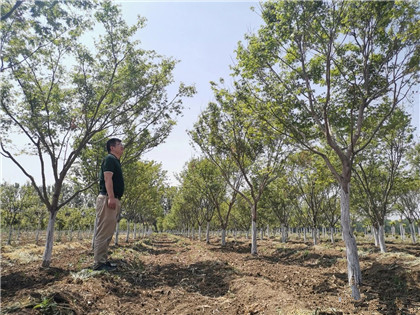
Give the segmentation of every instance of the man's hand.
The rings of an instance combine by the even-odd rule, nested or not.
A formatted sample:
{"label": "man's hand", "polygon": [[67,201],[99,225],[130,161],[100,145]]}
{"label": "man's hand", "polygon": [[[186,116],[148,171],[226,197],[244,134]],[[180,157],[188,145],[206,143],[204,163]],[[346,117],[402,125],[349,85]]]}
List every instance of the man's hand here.
{"label": "man's hand", "polygon": [[110,197],[108,197],[108,207],[112,209],[115,209],[116,207],[117,201],[116,203],[116,198]]}
{"label": "man's hand", "polygon": [[105,185],[108,195],[108,207],[112,209],[115,209],[117,204],[116,199],[114,196],[113,183],[112,179],[113,175],[113,173],[108,171],[105,171],[104,174]]}

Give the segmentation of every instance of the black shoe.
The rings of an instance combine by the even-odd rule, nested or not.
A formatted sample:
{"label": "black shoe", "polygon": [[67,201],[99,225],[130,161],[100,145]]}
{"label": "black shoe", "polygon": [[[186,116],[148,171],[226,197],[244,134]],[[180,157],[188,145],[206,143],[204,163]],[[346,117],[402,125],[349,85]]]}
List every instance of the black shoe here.
{"label": "black shoe", "polygon": [[115,267],[116,269],[117,265],[116,263],[113,263],[109,261],[108,261],[104,264],[108,265],[106,266]]}
{"label": "black shoe", "polygon": [[111,264],[107,263],[104,263],[94,266],[93,270],[98,271],[115,271],[117,269],[116,266],[112,266]]}

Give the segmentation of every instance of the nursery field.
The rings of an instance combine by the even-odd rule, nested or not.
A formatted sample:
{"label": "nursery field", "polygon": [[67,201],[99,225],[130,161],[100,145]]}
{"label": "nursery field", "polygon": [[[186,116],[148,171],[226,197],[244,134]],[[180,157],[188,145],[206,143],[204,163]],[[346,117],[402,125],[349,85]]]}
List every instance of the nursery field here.
{"label": "nursery field", "polygon": [[127,242],[121,240],[119,246],[110,246],[110,259],[119,265],[116,272],[93,272],[91,268],[93,256],[89,240],[60,241],[54,244],[53,257],[50,269],[40,268],[44,246],[22,241],[12,246],[1,244],[1,314],[216,314],[420,314],[420,246],[407,243],[387,242],[388,253],[382,254],[370,243],[358,240],[359,252],[363,278],[362,297],[361,301],[352,301],[347,283],[346,262],[344,245],[340,240],[333,245],[325,240],[316,246],[293,239],[285,244],[274,238],[258,241],[258,256],[250,255],[250,241],[242,237],[235,241],[229,238],[227,246],[221,247],[219,238],[211,238],[211,244],[169,234],[153,234],[148,237]]}

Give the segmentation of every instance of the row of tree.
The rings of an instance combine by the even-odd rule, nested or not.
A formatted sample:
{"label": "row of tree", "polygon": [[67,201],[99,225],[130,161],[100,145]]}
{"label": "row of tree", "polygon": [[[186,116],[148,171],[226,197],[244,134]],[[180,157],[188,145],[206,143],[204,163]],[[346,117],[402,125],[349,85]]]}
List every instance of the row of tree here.
{"label": "row of tree", "polygon": [[[337,194],[340,201],[340,224],[346,247],[349,280],[354,298],[358,299],[361,276],[357,247],[351,224],[351,209],[368,218],[378,232],[381,249],[386,250],[382,239],[384,220],[394,206],[412,213],[418,197],[418,178],[409,175],[414,171],[402,164],[412,137],[406,106],[417,99],[420,52],[417,2],[280,1],[262,3],[260,9],[264,23],[257,33],[245,35],[245,43],[238,43],[236,63],[232,68],[233,85],[229,88],[212,82],[216,102],[210,103],[190,132],[191,138],[203,154],[203,158],[190,162],[180,177],[182,187],[163,203],[169,209],[172,202],[181,210],[177,214],[185,222],[194,217],[200,227],[215,212],[225,230],[235,204],[245,203],[251,216],[252,240],[251,253],[256,254],[258,217],[263,217],[263,207],[277,210],[285,227],[294,210],[315,228],[330,208],[330,221],[336,220]],[[1,154],[14,162],[26,176],[50,215],[42,266],[50,266],[54,226],[59,211],[87,192],[97,193],[97,175],[105,141],[110,136],[124,137],[126,146],[123,164],[128,173],[143,172],[144,165],[138,162],[143,153],[164,142],[182,109],[182,99],[195,93],[194,88],[180,83],[177,94],[168,98],[166,89],[173,81],[174,60],[143,49],[132,37],[145,23],[140,17],[135,26],[126,25],[118,7],[110,1],[58,1],[50,2],[5,1],[2,5],[0,48],[2,84],[1,95],[1,126],[7,135],[22,134],[28,142],[20,151],[13,148],[12,136],[0,138]],[[149,178],[144,182],[134,179],[129,181],[126,203],[127,215],[132,220],[152,221],[162,211],[157,202],[161,189],[158,183],[147,195],[142,192],[153,180]],[[35,174],[24,167],[18,157],[19,153],[35,155],[39,163],[41,182],[37,182]],[[51,170],[54,180],[53,186],[46,183],[47,167]],[[87,45],[87,36],[93,37],[93,44]],[[401,198],[395,198],[396,191],[401,191]]]}

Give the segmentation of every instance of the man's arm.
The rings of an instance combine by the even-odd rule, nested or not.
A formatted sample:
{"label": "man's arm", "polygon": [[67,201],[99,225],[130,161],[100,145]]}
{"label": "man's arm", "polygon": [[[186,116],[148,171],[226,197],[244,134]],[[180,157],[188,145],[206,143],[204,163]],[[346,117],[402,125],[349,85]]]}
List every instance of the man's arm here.
{"label": "man's arm", "polygon": [[112,176],[113,178],[113,172],[107,171],[105,171],[104,174],[105,185],[108,196],[108,207],[114,209],[116,208],[116,202],[114,194]]}

